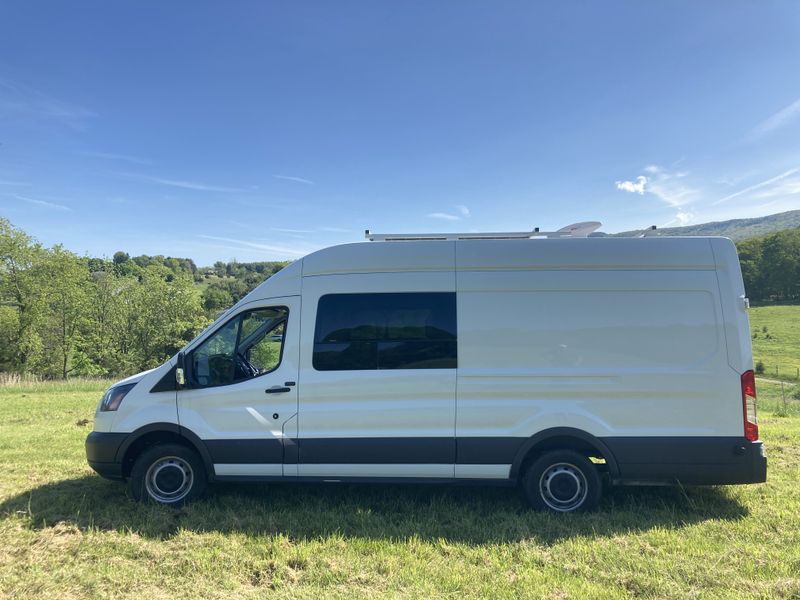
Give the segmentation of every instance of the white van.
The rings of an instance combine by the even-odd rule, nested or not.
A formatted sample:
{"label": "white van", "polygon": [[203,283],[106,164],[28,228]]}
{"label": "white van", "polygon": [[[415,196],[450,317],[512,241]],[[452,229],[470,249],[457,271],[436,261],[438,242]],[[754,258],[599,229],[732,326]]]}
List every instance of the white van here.
{"label": "white van", "polygon": [[103,477],[128,480],[132,496],[174,506],[202,495],[209,481],[276,481],[489,482],[521,486],[533,506],[559,512],[586,510],[598,505],[604,479],[613,484],[740,484],[766,481],[766,460],[758,434],[755,387],[745,294],[735,246],[728,238],[598,237],[538,239],[532,234],[472,234],[468,236],[370,236],[383,240],[330,247],[296,261],[256,288],[163,366],[116,383],[102,398],[86,446],[89,465]]}

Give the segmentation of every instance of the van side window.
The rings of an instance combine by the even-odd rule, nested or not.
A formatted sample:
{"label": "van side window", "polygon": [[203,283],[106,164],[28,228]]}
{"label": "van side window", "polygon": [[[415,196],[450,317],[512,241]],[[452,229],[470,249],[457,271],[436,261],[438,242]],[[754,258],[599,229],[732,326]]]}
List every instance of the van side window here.
{"label": "van side window", "polygon": [[289,309],[282,307],[250,310],[239,314],[222,326],[191,353],[189,363],[190,367],[189,380],[192,388],[211,387],[235,383],[270,372],[276,369],[281,360],[285,328]]}
{"label": "van side window", "polygon": [[330,294],[321,297],[318,304],[314,341],[313,365],[316,370],[325,371],[390,369],[440,369],[457,367],[456,293],[436,293],[423,293]]}

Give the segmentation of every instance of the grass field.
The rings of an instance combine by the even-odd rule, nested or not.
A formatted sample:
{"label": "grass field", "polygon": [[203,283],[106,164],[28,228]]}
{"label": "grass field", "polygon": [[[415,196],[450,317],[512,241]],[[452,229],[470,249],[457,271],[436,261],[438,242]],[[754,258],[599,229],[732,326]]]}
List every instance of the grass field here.
{"label": "grass field", "polygon": [[[392,486],[214,486],[208,499],[180,510],[135,504],[126,498],[122,485],[96,477],[84,463],[83,445],[103,384],[24,385],[0,387],[0,596],[34,598],[123,597],[157,598],[170,597],[244,598],[251,597],[545,597],[549,598],[692,597],[800,597],[800,413],[794,400],[784,412],[778,387],[761,382],[761,429],[770,460],[769,482],[763,485],[707,488],[619,488],[608,492],[599,510],[593,514],[556,516],[531,512],[513,489]],[[777,408],[789,416],[774,416]]]}
{"label": "grass field", "polygon": [[749,313],[754,359],[764,364],[764,376],[768,377],[793,380],[798,379],[798,369],[800,369],[800,305],[780,305],[772,306],[752,307]]}

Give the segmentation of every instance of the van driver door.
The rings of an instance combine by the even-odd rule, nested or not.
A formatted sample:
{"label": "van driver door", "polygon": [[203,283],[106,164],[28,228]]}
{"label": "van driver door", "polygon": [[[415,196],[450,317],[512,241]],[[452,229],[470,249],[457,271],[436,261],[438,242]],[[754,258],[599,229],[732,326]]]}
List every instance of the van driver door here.
{"label": "van driver door", "polygon": [[[185,354],[186,384],[178,393],[178,416],[180,425],[189,429],[203,440],[210,453],[216,476],[271,476],[296,475],[296,458],[292,457],[297,430],[298,391],[297,386],[299,347],[300,297],[292,296],[248,303]],[[284,473],[284,462],[291,462],[294,472]]]}

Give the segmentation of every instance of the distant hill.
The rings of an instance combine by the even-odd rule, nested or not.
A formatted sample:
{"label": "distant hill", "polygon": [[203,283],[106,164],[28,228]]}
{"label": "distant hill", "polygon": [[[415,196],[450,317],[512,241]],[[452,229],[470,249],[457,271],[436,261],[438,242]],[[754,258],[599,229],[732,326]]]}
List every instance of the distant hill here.
{"label": "distant hill", "polygon": [[[721,236],[728,237],[736,241],[765,235],[787,229],[800,228],[800,209],[756,218],[726,220],[728,221],[712,222],[687,226],[658,229],[658,234],[673,236]],[[617,233],[612,235],[623,237],[637,235],[640,231],[628,231]]]}

